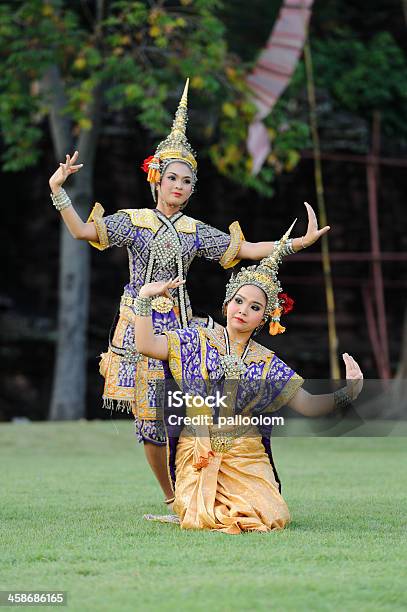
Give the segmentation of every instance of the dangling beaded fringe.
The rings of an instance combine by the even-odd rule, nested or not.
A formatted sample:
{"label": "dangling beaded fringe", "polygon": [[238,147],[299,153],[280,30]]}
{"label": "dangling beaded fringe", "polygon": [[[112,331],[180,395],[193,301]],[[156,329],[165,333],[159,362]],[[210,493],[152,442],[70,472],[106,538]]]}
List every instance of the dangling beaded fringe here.
{"label": "dangling beaded fringe", "polygon": [[111,411],[122,412],[127,411],[128,414],[132,412],[132,403],[128,400],[116,400],[109,398],[103,397],[103,408]]}

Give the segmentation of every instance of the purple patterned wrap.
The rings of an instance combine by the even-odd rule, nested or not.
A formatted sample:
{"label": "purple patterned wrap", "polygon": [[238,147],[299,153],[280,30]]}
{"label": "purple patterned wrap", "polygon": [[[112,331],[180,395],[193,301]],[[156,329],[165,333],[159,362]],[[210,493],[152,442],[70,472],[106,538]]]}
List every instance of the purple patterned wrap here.
{"label": "purple patterned wrap", "polygon": [[[227,394],[231,384],[237,391],[232,413],[236,415],[243,413],[256,415],[277,410],[288,401],[302,385],[303,380],[299,375],[272,352],[251,340],[244,362],[247,369],[237,381],[225,381],[224,371],[219,357],[225,354],[223,331],[220,326],[215,330],[209,330],[190,328],[180,329],[167,333],[169,340],[169,362],[178,387],[185,393],[202,396],[213,395],[219,390],[220,395]],[[170,475],[175,483],[175,455],[177,443],[182,427],[169,425],[168,421],[171,411],[166,416],[170,455]],[[270,441],[272,426],[258,426],[264,447],[274,471],[280,490],[281,485],[274,465]],[[215,422],[218,414],[215,409]]]}

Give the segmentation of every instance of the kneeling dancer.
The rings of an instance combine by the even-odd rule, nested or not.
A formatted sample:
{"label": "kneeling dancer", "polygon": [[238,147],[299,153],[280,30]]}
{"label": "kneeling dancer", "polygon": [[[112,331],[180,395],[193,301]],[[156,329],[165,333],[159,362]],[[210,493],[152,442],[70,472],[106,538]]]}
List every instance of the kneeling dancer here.
{"label": "kneeling dancer", "polygon": [[203,398],[216,382],[221,385],[235,381],[228,393],[227,406],[214,415],[208,406],[186,408],[191,424],[200,416],[198,425],[186,425],[175,439],[169,429],[169,470],[172,476],[175,498],[173,506],[182,529],[210,529],[235,534],[245,531],[267,531],[284,528],[290,518],[287,506],[281,495],[261,428],[251,425],[219,427],[220,415],[264,415],[287,405],[302,415],[319,416],[344,407],[359,395],[363,384],[363,375],[356,361],[346,352],[343,356],[346,368],[347,386],[331,394],[313,395],[302,389],[303,379],[271,351],[253,340],[253,336],[270,318],[272,326],[280,327],[279,318],[287,298],[282,292],[277,275],[281,254],[288,236],[287,232],[271,255],[263,259],[258,266],[243,268],[228,282],[224,304],[227,318],[226,328],[219,326],[214,329],[188,327],[155,335],[151,315],[151,302],[153,298],[181,285],[184,281],[178,277],[171,281],[145,284],[140,290],[135,306],[136,317],[135,330],[137,349],[144,355],[167,362],[172,375],[183,394]]}

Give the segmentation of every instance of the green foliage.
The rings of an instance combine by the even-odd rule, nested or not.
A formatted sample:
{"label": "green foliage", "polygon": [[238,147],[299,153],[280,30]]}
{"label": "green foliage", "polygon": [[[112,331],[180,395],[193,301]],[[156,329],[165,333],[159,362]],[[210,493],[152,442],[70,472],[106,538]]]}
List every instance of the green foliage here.
{"label": "green foliage", "polygon": [[73,140],[93,126],[92,103],[95,95],[103,95],[104,108],[113,112],[128,108],[134,111],[135,120],[156,134],[157,140],[168,132],[184,79],[191,77],[190,97],[194,102],[190,111],[200,116],[200,132],[191,123],[189,134],[192,142],[201,140],[200,157],[208,154],[218,169],[234,180],[270,195],[275,174],[282,168],[291,169],[294,157],[285,132],[277,129],[275,155],[283,156],[275,162],[275,156],[256,178],[250,176],[251,162],[245,147],[248,127],[256,111],[249,101],[249,92],[245,83],[247,68],[236,56],[230,54],[226,40],[226,29],[218,15],[223,4],[217,0],[191,0],[146,2],[125,0],[111,0],[101,22],[88,4],[74,1],[27,0],[3,2],[0,11],[0,120],[5,148],[3,155],[4,170],[17,170],[36,163],[40,150],[38,146],[52,102],[43,89],[43,76],[52,66],[57,66],[66,100],[61,115],[68,121]]}
{"label": "green foliage", "polygon": [[271,152],[258,175],[251,175],[252,159],[246,152],[245,143],[249,127],[255,116],[257,109],[249,100],[249,96],[242,65],[237,69],[228,69],[227,76],[241,93],[241,99],[237,102],[226,99],[222,106],[222,114],[220,122],[220,129],[223,133],[228,135],[228,139],[217,139],[210,149],[210,157],[221,173],[246,186],[254,189],[263,195],[269,197],[273,194],[273,184],[277,176],[284,172],[291,172],[300,160],[300,151],[309,145],[309,129],[307,123],[295,116],[290,108],[289,96],[283,96],[269,115],[264,121],[267,129],[271,144]]}
{"label": "green foliage", "polygon": [[40,82],[46,68],[54,64],[62,66],[69,61],[69,55],[73,53],[76,46],[80,45],[82,38],[76,15],[69,10],[58,16],[50,4],[39,0],[32,0],[28,2],[4,2],[0,8],[0,121],[5,150],[3,154],[4,169],[15,171],[33,165],[38,159],[39,152],[36,146],[41,138],[42,132],[41,120],[48,111],[48,101],[41,93]]}
{"label": "green foliage", "polygon": [[[314,3],[311,24],[311,40],[316,83],[324,98],[328,97],[335,104],[334,113],[344,110],[370,122],[372,111],[377,109],[381,113],[383,130],[390,136],[398,140],[406,140],[406,110],[407,82],[405,32],[405,21],[403,15],[403,3],[399,0],[371,0],[368,4],[363,0],[355,0],[351,3],[340,0]],[[281,1],[252,0],[249,4],[242,0],[223,4],[222,17],[227,26],[227,39],[230,49],[247,61],[254,63],[260,48],[265,45],[272,26],[281,6]],[[299,68],[294,75],[289,87],[278,104],[284,105],[289,117],[295,118],[295,113],[290,112],[288,101],[297,101],[297,119],[307,120],[306,87],[304,66],[301,62]],[[267,124],[272,121],[277,109],[273,109],[271,117],[267,118]]]}
{"label": "green foliage", "polygon": [[[317,54],[316,73],[318,77],[317,83],[323,86],[329,80],[333,94],[340,105],[362,116],[370,116],[373,110],[380,110],[383,120],[383,127],[389,134],[407,137],[406,123],[404,119],[407,113],[407,63],[405,55],[388,32],[380,32],[365,44],[355,40],[350,40],[349,36],[343,35],[338,39],[317,45]],[[334,69],[327,69],[327,60],[331,59]]]}
{"label": "green foliage", "polygon": [[[389,32],[380,32],[367,42],[358,41],[350,30],[337,30],[329,39],[314,40],[312,45],[314,70],[317,86],[329,91],[336,102],[337,108],[347,110],[359,116],[370,119],[373,111],[377,110],[381,112],[383,128],[388,135],[407,139],[407,127],[404,119],[407,113],[407,61],[404,53]],[[304,72],[301,77],[305,81]]]}
{"label": "green foliage", "polygon": [[[229,51],[230,33],[243,28],[241,16],[248,15],[245,11],[226,28],[225,14],[231,20],[230,8],[215,0],[152,1],[112,0],[99,23],[92,4],[65,0],[11,0],[0,5],[0,118],[4,147],[3,156],[4,170],[17,170],[36,163],[40,150],[38,146],[52,102],[43,89],[43,77],[53,65],[58,68],[66,98],[62,114],[68,122],[73,140],[93,126],[92,105],[95,95],[103,96],[103,108],[112,112],[131,108],[136,121],[154,133],[158,141],[168,131],[184,78],[191,77],[191,115],[199,116],[199,131],[191,121],[189,135],[192,142],[200,142],[200,157],[208,155],[219,171],[234,180],[270,196],[276,175],[294,168],[299,159],[299,151],[310,143],[305,113],[292,112],[290,100],[298,99],[305,86],[303,65],[296,72],[288,89],[265,122],[272,142],[272,151],[258,177],[251,176],[251,161],[245,146],[248,128],[255,114],[245,79],[249,66]],[[385,132],[403,138],[407,137],[407,129],[403,120],[407,109],[407,66],[405,56],[389,33],[381,32],[365,43],[349,30],[337,30],[313,41],[313,56],[317,86],[328,91],[339,107],[366,118],[376,109],[381,111]],[[278,6],[274,3],[268,10],[270,23],[265,27],[264,20],[257,36],[259,46],[270,29]],[[250,53],[243,53],[241,38],[237,37],[234,49],[251,62],[255,59],[252,40]],[[253,20],[260,18],[257,10],[249,12]],[[260,7],[261,1],[257,0],[253,6]]]}

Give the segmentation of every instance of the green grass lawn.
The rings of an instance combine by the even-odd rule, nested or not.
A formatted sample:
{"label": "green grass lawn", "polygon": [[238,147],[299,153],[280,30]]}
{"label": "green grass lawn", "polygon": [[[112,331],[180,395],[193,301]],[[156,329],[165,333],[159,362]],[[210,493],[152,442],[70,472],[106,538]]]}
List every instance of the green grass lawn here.
{"label": "green grass lawn", "polygon": [[337,611],[406,610],[406,525],[407,507],[406,438],[317,438],[305,437],[275,438],[274,454],[283,484],[283,493],[292,514],[292,524],[283,532],[229,536],[221,533],[181,531],[177,525],[143,522],[143,512],[165,513],[162,496],[144,460],[143,449],[136,442],[131,421],[0,425],[1,491],[1,511],[0,590],[67,590],[69,609],[81,611],[188,610],[196,611],[275,610],[333,610]]}

